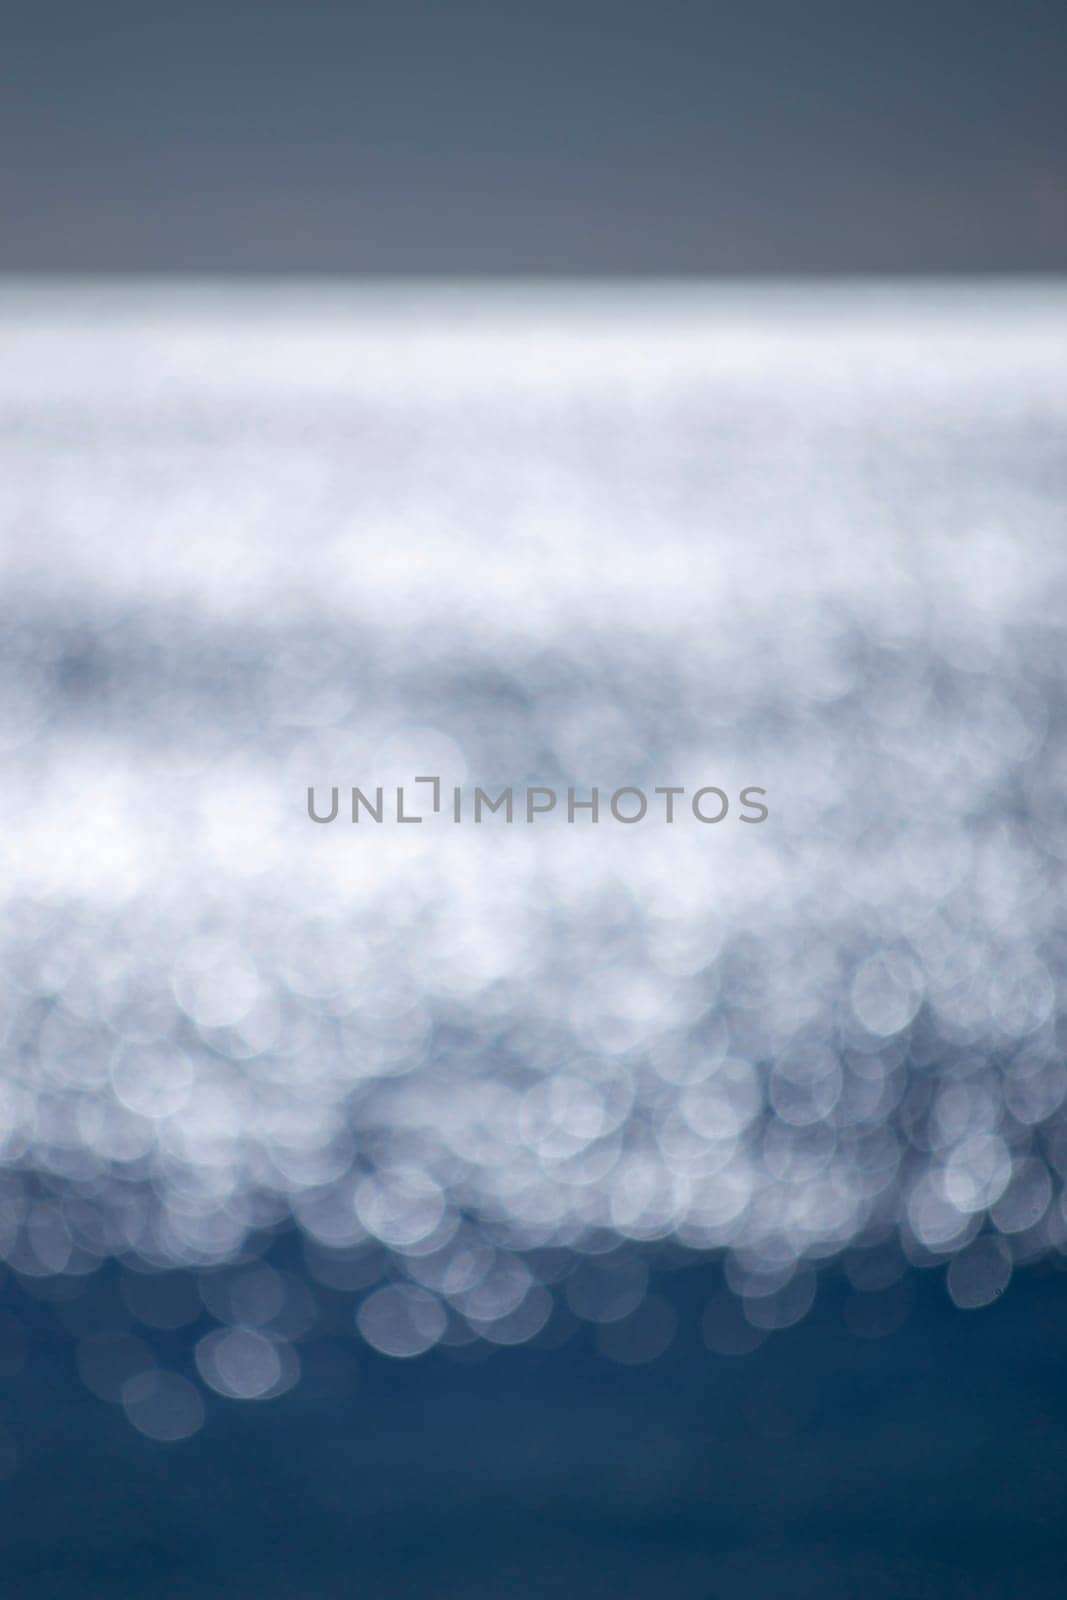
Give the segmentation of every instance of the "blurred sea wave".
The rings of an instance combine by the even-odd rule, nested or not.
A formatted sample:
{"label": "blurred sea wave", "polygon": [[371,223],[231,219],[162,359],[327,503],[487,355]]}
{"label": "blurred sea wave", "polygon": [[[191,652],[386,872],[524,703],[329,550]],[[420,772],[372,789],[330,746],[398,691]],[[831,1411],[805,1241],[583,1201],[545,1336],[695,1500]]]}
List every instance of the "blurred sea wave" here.
{"label": "blurred sea wave", "polygon": [[[387,1355],[554,1339],[589,1321],[606,1358],[650,1361],[672,1341],[676,1316],[657,1274],[682,1258],[723,1260],[728,1293],[710,1297],[702,1331],[712,1351],[742,1351],[808,1313],[822,1263],[842,1257],[858,1296],[893,1296],[911,1269],[944,1269],[949,1296],[964,1310],[991,1303],[1021,1263],[1067,1252],[1064,979],[1067,296],[1063,287],[365,288],[8,285],[0,295],[4,627],[0,644],[2,1077],[0,1247],[20,1284],[74,1299],[117,1261],[123,1309],[78,1344],[81,1376],[152,1438],[184,1438],[203,1421],[201,1390],[258,1399],[291,1387],[323,1296],[344,1296],[350,1330]],[[390,826],[309,823],[307,786],[404,784],[425,771],[461,787],[763,786],[771,813],[765,826],[564,823]],[[150,1330],[188,1329],[185,1370],[159,1370]]]}

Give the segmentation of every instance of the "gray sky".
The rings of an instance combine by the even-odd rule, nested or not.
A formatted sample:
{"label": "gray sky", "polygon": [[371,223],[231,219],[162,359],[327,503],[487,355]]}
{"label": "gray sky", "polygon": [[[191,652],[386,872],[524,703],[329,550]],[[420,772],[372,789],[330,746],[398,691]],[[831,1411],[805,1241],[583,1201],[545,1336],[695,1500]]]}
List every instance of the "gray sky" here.
{"label": "gray sky", "polygon": [[0,270],[429,274],[1058,271],[1067,267],[1067,4],[1057,0],[535,0],[375,0],[6,0],[0,54]]}

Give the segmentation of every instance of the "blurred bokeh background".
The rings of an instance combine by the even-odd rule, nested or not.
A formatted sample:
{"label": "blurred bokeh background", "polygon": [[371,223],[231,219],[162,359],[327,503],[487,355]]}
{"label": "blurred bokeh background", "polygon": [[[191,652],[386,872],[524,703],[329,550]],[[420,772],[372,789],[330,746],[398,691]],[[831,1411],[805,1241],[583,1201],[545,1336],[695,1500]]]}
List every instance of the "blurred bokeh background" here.
{"label": "blurred bokeh background", "polygon": [[[899,1597],[1062,1593],[1067,1229],[1065,551],[1064,12],[948,1],[930,6],[423,6],[11,7],[4,72],[0,329],[0,862],[0,1519],[4,1563],[22,1595],[455,1596]],[[451,786],[766,788],[766,824],[640,821],[388,825],[309,822],[306,789],[404,784],[429,771]]]}

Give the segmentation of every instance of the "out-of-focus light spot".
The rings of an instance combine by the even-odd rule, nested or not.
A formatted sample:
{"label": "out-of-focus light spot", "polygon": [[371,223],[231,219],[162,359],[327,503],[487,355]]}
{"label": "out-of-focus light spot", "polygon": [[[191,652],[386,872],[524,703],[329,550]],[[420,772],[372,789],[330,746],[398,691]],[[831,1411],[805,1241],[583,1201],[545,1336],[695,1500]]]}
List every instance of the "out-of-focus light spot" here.
{"label": "out-of-focus light spot", "polygon": [[467,1321],[470,1328],[489,1343],[499,1345],[519,1345],[534,1339],[546,1325],[552,1313],[554,1302],[550,1293],[544,1287],[534,1284],[517,1307],[501,1315],[482,1320],[468,1313]]}
{"label": "out-of-focus light spot", "polygon": [[360,1221],[369,1233],[389,1245],[410,1248],[433,1235],[445,1214],[445,1202],[440,1186],[416,1170],[400,1170],[381,1173],[364,1180],[356,1191],[355,1204]]}
{"label": "out-of-focus light spot", "polygon": [[1052,1183],[1046,1166],[1034,1157],[1020,1162],[1015,1168],[1008,1186],[991,1207],[991,1219],[998,1230],[1005,1234],[1015,1234],[1037,1225],[1045,1215],[1052,1197]]}
{"label": "out-of-focus light spot", "polygon": [[243,1400],[274,1398],[293,1386],[299,1375],[299,1361],[291,1347],[249,1328],[233,1327],[216,1330],[198,1341],[195,1353],[197,1368],[206,1384],[228,1398]]}
{"label": "out-of-focus light spot", "polygon": [[626,1319],[601,1325],[597,1328],[596,1341],[598,1350],[610,1359],[622,1365],[642,1365],[652,1362],[665,1353],[673,1342],[678,1324],[677,1314],[667,1300],[657,1295],[650,1295]]}
{"label": "out-of-focus light spot", "polygon": [[989,1305],[1005,1291],[1012,1275],[1012,1265],[1010,1253],[1003,1242],[992,1236],[983,1236],[970,1244],[950,1261],[947,1277],[948,1292],[954,1304],[963,1309],[975,1309]]}
{"label": "out-of-focus light spot", "polygon": [[193,1384],[179,1374],[166,1371],[150,1371],[128,1378],[122,1386],[121,1401],[127,1418],[138,1431],[150,1439],[165,1443],[174,1443],[191,1437],[203,1426],[205,1418],[203,1401],[199,1392]]}
{"label": "out-of-focus light spot", "polygon": [[850,1283],[858,1290],[872,1293],[887,1289],[904,1275],[908,1263],[893,1239],[867,1248],[848,1252],[844,1259],[845,1270]]}
{"label": "out-of-focus light spot", "polygon": [[409,1358],[423,1354],[440,1341],[447,1325],[447,1316],[444,1308],[436,1297],[418,1288],[399,1285],[391,1285],[378,1290],[361,1303],[356,1318],[358,1329],[367,1342],[383,1354],[398,1358]]}
{"label": "out-of-focus light spot", "polygon": [[110,1065],[111,1080],[117,1096],[124,1106],[141,1116],[152,1118],[166,1117],[180,1110],[187,1100],[195,1081],[195,1071],[188,1057],[176,1047],[166,1048],[158,1045],[128,1044],[115,1053]]}
{"label": "out-of-focus light spot", "polygon": [[869,958],[856,972],[851,985],[851,1004],[856,1017],[869,1032],[882,1038],[898,1033],[912,1021],[922,1001],[923,986],[920,972],[912,962],[896,954],[887,953]]}
{"label": "out-of-focus light spot", "polygon": [[816,1290],[816,1276],[810,1271],[799,1271],[784,1284],[767,1295],[746,1295],[743,1303],[745,1317],[756,1327],[769,1331],[789,1327],[800,1321],[806,1316],[814,1301]]}
{"label": "out-of-focus light spot", "polygon": [[244,951],[232,941],[218,937],[204,937],[192,941],[181,953],[175,965],[173,976],[174,992],[180,1006],[193,1021],[204,1028],[220,1028],[237,1024],[247,1015],[262,994],[262,986],[253,964]]}
{"label": "out-of-focus light spot", "polygon": [[761,1106],[762,1094],[755,1071],[748,1062],[732,1058],[721,1062],[709,1076],[683,1090],[680,1100],[681,1114],[697,1134],[712,1141],[727,1139],[739,1133],[753,1121]]}
{"label": "out-of-focus light spot", "polygon": [[284,1307],[286,1296],[285,1280],[276,1270],[264,1263],[234,1271],[226,1269],[214,1274],[205,1274],[200,1280],[200,1293],[206,1307],[221,1321],[252,1328],[263,1326],[278,1316]]}
{"label": "out-of-focus light spot", "polygon": [[645,1294],[648,1280],[648,1270],[644,1262],[633,1256],[610,1256],[600,1260],[594,1259],[580,1262],[566,1284],[567,1303],[578,1316],[590,1322],[607,1323],[619,1320],[629,1315],[637,1308]]}
{"label": "out-of-focus light spot", "polygon": [[469,1318],[481,1323],[488,1323],[506,1316],[516,1311],[532,1287],[533,1281],[531,1273],[522,1260],[516,1257],[498,1253],[486,1270],[472,1286],[451,1296],[453,1303]]}
{"label": "out-of-focus light spot", "polygon": [[942,1180],[945,1196],[959,1211],[972,1212],[992,1205],[1002,1194],[1011,1177],[1011,1162],[1009,1153],[1003,1141],[995,1135],[979,1134],[968,1138],[951,1152]]}
{"label": "out-of-focus light spot", "polygon": [[77,1345],[77,1362],[79,1373],[87,1388],[100,1398],[113,1403],[121,1403],[125,1383],[130,1379],[153,1369],[156,1364],[153,1352],[143,1340],[125,1333],[103,1334],[86,1337]]}
{"label": "out-of-focus light spot", "polygon": [[1056,987],[1045,964],[1028,954],[1000,965],[993,975],[990,1000],[993,1017],[1006,1034],[1019,1039],[1037,1030],[1049,1019],[1056,1001]]}

